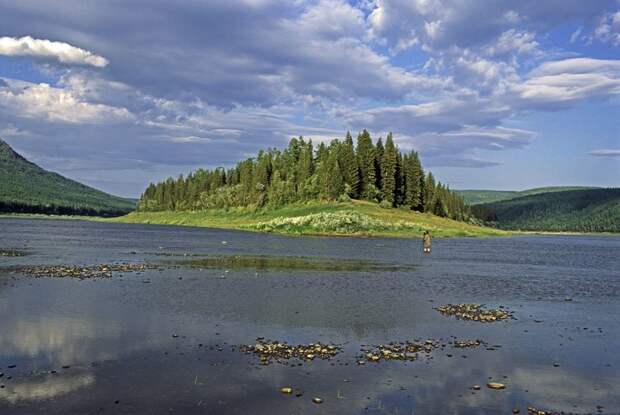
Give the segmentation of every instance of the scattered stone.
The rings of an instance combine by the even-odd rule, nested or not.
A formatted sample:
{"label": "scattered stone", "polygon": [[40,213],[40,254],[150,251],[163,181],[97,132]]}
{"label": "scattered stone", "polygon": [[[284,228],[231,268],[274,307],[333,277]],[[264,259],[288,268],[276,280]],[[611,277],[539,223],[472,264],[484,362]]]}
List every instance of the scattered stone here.
{"label": "scattered stone", "polygon": [[473,385],[471,389],[475,390],[479,390],[481,389],[480,385]]}
{"label": "scattered stone", "polygon": [[286,394],[292,394],[293,390],[291,387],[283,387],[280,389],[281,393]]}
{"label": "scattered stone", "polygon": [[255,345],[241,345],[237,349],[247,354],[254,354],[259,358],[262,365],[266,365],[274,362],[282,363],[291,359],[296,359],[306,361],[311,361],[315,359],[328,360],[336,356],[342,350],[341,346],[333,344],[324,344],[319,342],[307,344],[291,345],[285,342],[274,341],[258,338]]}
{"label": "scattered stone", "polygon": [[482,322],[492,322],[504,320],[513,317],[512,312],[508,311],[501,306],[500,309],[486,309],[484,305],[474,304],[449,304],[435,308],[435,309],[444,315],[450,316],[454,316],[458,319]]}
{"label": "scattered stone", "polygon": [[477,347],[484,344],[485,343],[481,340],[478,339],[474,340],[454,340],[452,345],[456,348],[472,348]]}
{"label": "scattered stone", "polygon": [[0,257],[17,257],[26,256],[25,252],[14,249],[0,249]]}
{"label": "scattered stone", "polygon": [[319,397],[315,397],[311,400],[316,404],[320,404],[323,403],[323,399]]}
{"label": "scattered stone", "polygon": [[494,382],[489,382],[488,384],[487,382],[487,387],[491,389],[497,390],[501,390],[506,388],[506,385],[502,383]]}
{"label": "scattered stone", "polygon": [[124,273],[133,272],[139,272],[156,268],[155,266],[146,264],[121,263],[119,264],[101,264],[89,266],[42,266],[24,267],[15,269],[16,272],[23,273],[37,278],[41,277],[72,278],[86,279],[91,278],[111,278],[114,272]]}
{"label": "scattered stone", "polygon": [[425,341],[409,341],[405,342],[384,344],[373,346],[367,346],[362,348],[362,353],[359,357],[358,364],[365,361],[374,362],[394,360],[409,361],[413,361],[418,359],[420,353],[430,354],[435,349],[441,346],[439,341],[430,339]]}

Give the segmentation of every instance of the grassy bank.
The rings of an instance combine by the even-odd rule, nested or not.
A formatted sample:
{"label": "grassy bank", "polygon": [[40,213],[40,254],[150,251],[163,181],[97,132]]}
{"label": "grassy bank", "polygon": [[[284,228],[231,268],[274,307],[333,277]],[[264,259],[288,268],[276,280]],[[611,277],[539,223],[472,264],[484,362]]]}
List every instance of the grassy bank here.
{"label": "grassy bank", "polygon": [[104,220],[116,222],[177,225],[220,228],[302,235],[383,236],[408,237],[421,237],[423,230],[429,230],[436,236],[446,237],[467,236],[508,236],[509,232],[474,225],[403,209],[384,209],[374,203],[359,201],[343,203],[312,203],[291,205],[277,209],[254,210],[246,208],[238,208],[226,210],[209,210],[197,212],[134,212],[122,217]]}

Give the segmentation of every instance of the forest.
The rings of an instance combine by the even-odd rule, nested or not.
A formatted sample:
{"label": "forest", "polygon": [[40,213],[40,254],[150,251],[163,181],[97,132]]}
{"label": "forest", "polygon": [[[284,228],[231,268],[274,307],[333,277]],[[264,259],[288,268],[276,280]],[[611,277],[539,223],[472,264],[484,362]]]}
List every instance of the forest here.
{"label": "forest", "polygon": [[140,199],[137,210],[145,212],[162,211],[195,211],[216,208],[251,206],[258,208],[277,208],[288,204],[314,200],[339,201],[359,199],[377,202],[383,207],[398,207],[463,221],[470,219],[470,209],[461,197],[440,182],[436,181],[432,173],[424,170],[417,152],[411,151],[403,154],[395,144],[391,133],[386,136],[385,143],[381,137],[374,143],[368,131],[364,130],[357,135],[356,144],[349,132],[344,139],[334,139],[328,145],[322,142],[315,147],[310,139],[292,138],[284,150],[273,149],[262,150],[254,157],[241,161],[233,168],[200,169],[187,175],[148,185]]}
{"label": "forest", "polygon": [[620,232],[620,188],[597,188],[543,193],[490,203],[476,205],[472,206],[472,213],[488,225],[510,230],[547,231],[574,232]]}

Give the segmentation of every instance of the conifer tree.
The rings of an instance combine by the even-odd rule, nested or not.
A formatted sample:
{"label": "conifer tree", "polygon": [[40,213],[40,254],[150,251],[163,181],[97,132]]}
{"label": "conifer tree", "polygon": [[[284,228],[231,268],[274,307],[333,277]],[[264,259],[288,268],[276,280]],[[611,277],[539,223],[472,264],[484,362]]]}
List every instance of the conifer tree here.
{"label": "conifer tree", "polygon": [[298,173],[299,183],[302,184],[311,177],[314,172],[313,149],[312,141],[310,140],[302,146],[298,164]]}
{"label": "conifer tree", "polygon": [[425,202],[424,211],[427,212],[432,212],[433,208],[434,198],[435,189],[436,185],[433,174],[429,172],[424,182],[424,198]]}
{"label": "conifer tree", "polygon": [[396,184],[397,162],[397,151],[395,147],[391,132],[386,139],[386,143],[381,164],[381,174],[383,198],[393,206],[396,204]]}
{"label": "conifer tree", "polygon": [[382,167],[381,165],[383,160],[385,149],[384,151],[383,141],[380,136],[376,143],[375,150],[374,168],[375,170],[375,185],[377,189],[381,190],[383,189],[382,174]]}
{"label": "conifer tree", "polygon": [[349,191],[349,196],[353,198],[357,198],[359,194],[359,171],[358,164],[353,145],[353,141],[350,133],[347,133],[345,140],[339,148],[339,163],[342,171],[342,175],[346,184],[348,185]]}
{"label": "conifer tree", "polygon": [[334,148],[330,151],[324,168],[323,183],[323,196],[328,199],[332,200],[336,200],[344,191],[345,184],[338,161],[337,149]]}
{"label": "conifer tree", "polygon": [[361,193],[365,198],[369,198],[370,186],[376,184],[375,165],[375,152],[371,137],[367,130],[363,130],[358,136],[357,141],[357,157],[360,174],[360,186],[359,186]]}
{"label": "conifer tree", "polygon": [[422,202],[422,191],[423,193],[422,180],[423,180],[420,162],[416,152],[412,151],[408,156],[404,158],[405,193],[405,199],[404,203],[412,210],[421,210]]}

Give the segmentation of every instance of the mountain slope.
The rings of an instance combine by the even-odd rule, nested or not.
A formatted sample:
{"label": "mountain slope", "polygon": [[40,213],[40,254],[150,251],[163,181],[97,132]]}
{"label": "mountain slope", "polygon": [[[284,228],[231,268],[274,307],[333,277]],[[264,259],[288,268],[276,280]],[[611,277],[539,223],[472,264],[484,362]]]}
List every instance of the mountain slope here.
{"label": "mountain slope", "polygon": [[620,188],[601,189],[574,190],[536,194],[492,203],[479,204],[472,207],[473,214],[488,222],[495,222],[501,229],[543,231],[609,232],[620,232]]}
{"label": "mountain slope", "polygon": [[71,214],[113,216],[127,213],[135,208],[135,203],[129,200],[110,195],[59,175],[45,170],[16,153],[7,143],[0,139],[0,212],[44,213],[51,214]]}
{"label": "mountain slope", "polygon": [[521,191],[508,191],[486,190],[455,190],[455,192],[464,198],[466,203],[470,205],[474,205],[512,199],[525,196],[545,193],[558,192],[573,190],[579,190],[594,189],[594,187],[566,186],[556,186],[554,187],[544,187],[529,189]]}

